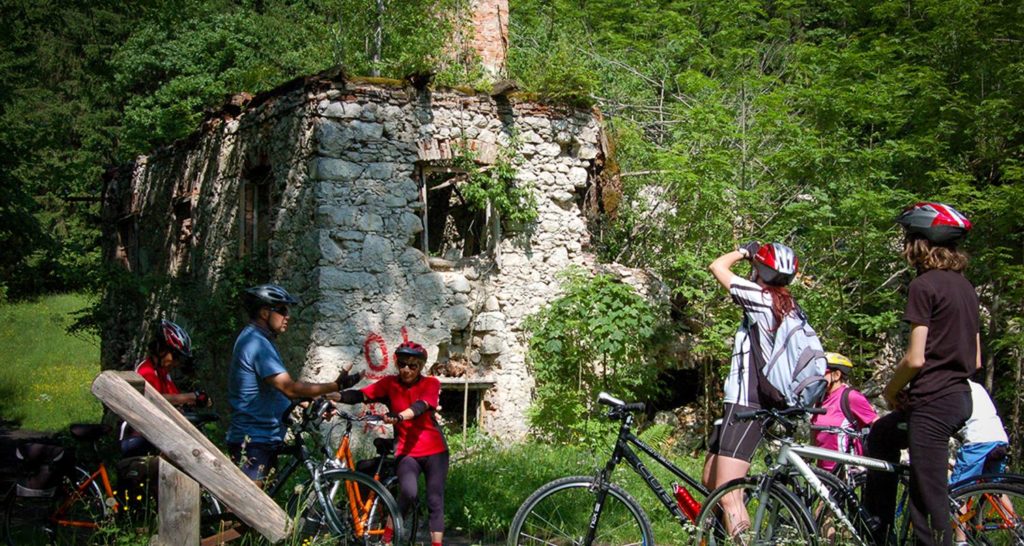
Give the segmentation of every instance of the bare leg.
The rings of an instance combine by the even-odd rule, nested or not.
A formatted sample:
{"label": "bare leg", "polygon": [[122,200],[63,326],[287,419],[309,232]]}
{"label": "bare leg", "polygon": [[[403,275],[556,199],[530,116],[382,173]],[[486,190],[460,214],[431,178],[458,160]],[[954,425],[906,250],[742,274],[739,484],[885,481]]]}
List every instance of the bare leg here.
{"label": "bare leg", "polygon": [[[726,529],[730,535],[734,535],[750,527],[749,519],[742,495],[742,491],[735,491],[723,497],[721,503],[724,513]],[[745,476],[751,464],[745,460],[717,455],[714,467],[714,480],[717,487],[732,480]]]}

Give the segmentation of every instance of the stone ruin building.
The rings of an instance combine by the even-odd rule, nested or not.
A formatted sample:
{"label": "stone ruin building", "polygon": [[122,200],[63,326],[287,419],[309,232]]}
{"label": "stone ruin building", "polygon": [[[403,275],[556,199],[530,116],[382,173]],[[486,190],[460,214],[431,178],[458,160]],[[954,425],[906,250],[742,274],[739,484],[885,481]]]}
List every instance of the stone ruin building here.
{"label": "stone ruin building", "polygon": [[[613,273],[646,293],[659,290],[657,281],[638,271],[598,263],[588,249],[589,236],[582,203],[593,197],[604,159],[600,115],[593,110],[546,105],[518,97],[445,89],[417,89],[406,82],[347,78],[335,72],[294,80],[261,96],[237,96],[189,139],[159,150],[109,174],[104,194],[105,256],[138,278],[155,273],[192,281],[214,292],[228,265],[246,257],[268,265],[271,281],[282,284],[303,300],[293,311],[289,332],[279,340],[282,354],[293,375],[315,380],[333,380],[341,362],[352,362],[371,379],[395,370],[388,354],[406,336],[427,346],[434,373],[443,379],[442,414],[447,420],[473,424],[504,439],[524,436],[533,383],[528,365],[522,321],[560,293],[558,274],[572,265]],[[470,149],[482,169],[498,160],[500,150],[512,148],[518,157],[517,179],[535,194],[539,216],[530,226],[504,226],[497,214],[470,210],[458,190],[466,174],[454,169],[451,158]],[[119,316],[103,329],[103,367],[123,367],[143,351],[145,325],[159,316],[174,318],[195,302],[165,295],[117,309]],[[226,369],[231,354],[229,346],[212,365]],[[205,327],[184,322],[193,331]]]}

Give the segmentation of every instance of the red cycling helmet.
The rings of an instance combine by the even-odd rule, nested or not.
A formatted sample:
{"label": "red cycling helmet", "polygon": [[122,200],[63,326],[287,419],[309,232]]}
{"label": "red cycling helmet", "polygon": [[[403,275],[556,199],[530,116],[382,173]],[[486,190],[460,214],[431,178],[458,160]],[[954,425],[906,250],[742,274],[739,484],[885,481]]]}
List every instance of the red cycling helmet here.
{"label": "red cycling helmet", "polygon": [[158,342],[185,358],[192,358],[191,339],[185,330],[178,325],[168,320],[161,320],[157,335]]}
{"label": "red cycling helmet", "polygon": [[774,242],[762,245],[752,259],[754,265],[760,278],[767,284],[775,286],[785,286],[791,283],[798,269],[798,259],[794,251],[789,247],[780,243]]}
{"label": "red cycling helmet", "polygon": [[427,350],[421,345],[417,343],[409,341],[405,341],[396,348],[395,355],[396,358],[401,355],[411,356],[423,359],[427,359]]}
{"label": "red cycling helmet", "polygon": [[907,234],[919,235],[936,244],[953,244],[966,235],[972,226],[968,218],[949,205],[931,202],[921,202],[905,209],[895,221],[903,226]]}

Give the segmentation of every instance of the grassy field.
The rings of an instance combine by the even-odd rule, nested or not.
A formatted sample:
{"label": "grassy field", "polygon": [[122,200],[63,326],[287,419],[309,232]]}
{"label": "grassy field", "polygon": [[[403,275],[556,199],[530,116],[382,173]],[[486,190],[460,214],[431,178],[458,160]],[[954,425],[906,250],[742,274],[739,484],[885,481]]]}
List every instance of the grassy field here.
{"label": "grassy field", "polygon": [[0,366],[0,419],[17,422],[21,428],[49,431],[61,430],[72,422],[97,422],[101,415],[101,406],[89,391],[91,382],[99,370],[99,338],[72,336],[65,331],[72,320],[71,314],[89,304],[88,296],[80,294],[64,294],[44,297],[31,302],[0,305],[0,354],[3,362]]}

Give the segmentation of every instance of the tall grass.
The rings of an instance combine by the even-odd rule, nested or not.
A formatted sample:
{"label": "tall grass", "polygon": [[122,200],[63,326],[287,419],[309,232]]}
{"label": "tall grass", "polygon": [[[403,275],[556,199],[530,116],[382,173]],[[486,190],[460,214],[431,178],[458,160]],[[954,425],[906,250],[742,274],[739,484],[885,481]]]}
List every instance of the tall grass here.
{"label": "tall grass", "polygon": [[88,306],[90,296],[82,294],[49,295],[31,302],[1,304],[0,309],[0,413],[0,418],[17,423],[22,428],[45,431],[63,430],[71,422],[97,422],[101,415],[101,405],[90,393],[90,384],[99,370],[99,339],[92,336],[71,336],[66,331],[74,312]]}
{"label": "tall grass", "polygon": [[[581,446],[555,446],[530,442],[509,446],[492,445],[490,449],[476,449],[473,454],[453,462],[446,487],[446,527],[462,534],[469,534],[486,544],[502,544],[518,507],[534,491],[542,485],[557,478],[576,475],[594,475],[608,460],[613,447],[610,442],[591,450]],[[620,464],[611,479],[626,489],[640,504],[652,522],[655,537],[660,544],[685,544],[689,537],[636,474],[626,464]],[[685,471],[699,480],[703,459],[674,453],[669,444],[655,441],[654,445]],[[644,461],[667,490],[674,480],[670,474],[651,461]],[[579,510],[590,510],[582,505]]]}

